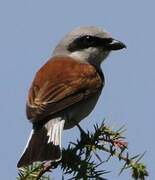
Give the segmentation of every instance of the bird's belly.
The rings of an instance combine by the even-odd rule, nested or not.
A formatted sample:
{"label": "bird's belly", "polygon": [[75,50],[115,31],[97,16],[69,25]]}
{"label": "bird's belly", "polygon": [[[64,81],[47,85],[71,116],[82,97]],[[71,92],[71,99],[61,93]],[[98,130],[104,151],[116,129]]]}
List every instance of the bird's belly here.
{"label": "bird's belly", "polygon": [[70,108],[66,111],[68,112],[67,115],[65,123],[65,125],[64,129],[68,129],[74,127],[76,125],[83,119],[91,113],[91,112],[94,108],[96,104],[100,94],[100,92],[91,97],[75,104]]}

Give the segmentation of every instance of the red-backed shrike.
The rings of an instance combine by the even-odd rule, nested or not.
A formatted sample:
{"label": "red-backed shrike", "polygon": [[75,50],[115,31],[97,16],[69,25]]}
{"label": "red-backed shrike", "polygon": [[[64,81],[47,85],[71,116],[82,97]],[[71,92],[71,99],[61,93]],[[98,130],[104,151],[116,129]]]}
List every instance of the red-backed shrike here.
{"label": "red-backed shrike", "polygon": [[101,69],[100,64],[109,54],[113,50],[118,50],[126,47],[122,42],[113,39],[107,32],[99,28],[90,26],[92,27],[80,27],[67,34],[56,47],[51,58],[42,66],[36,74],[29,91],[26,109],[28,119],[33,123],[33,129],[25,149],[20,160],[19,161],[17,166],[20,167],[29,165],[37,161],[57,161],[61,159],[61,138],[63,129],[71,128],[75,126],[91,112],[96,104],[104,84],[104,76]]}

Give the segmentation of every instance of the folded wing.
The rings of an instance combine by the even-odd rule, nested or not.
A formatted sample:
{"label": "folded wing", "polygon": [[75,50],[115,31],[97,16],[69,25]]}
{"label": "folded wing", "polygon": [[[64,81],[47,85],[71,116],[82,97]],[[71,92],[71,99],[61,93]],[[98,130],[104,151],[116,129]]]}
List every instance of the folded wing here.
{"label": "folded wing", "polygon": [[88,64],[81,63],[72,59],[67,57],[66,58],[56,57],[49,60],[36,74],[35,78],[29,91],[27,103],[27,114],[28,118],[33,122],[39,121],[48,116],[61,111],[70,106],[80,101],[85,98],[87,98],[93,94],[100,90],[104,82],[96,70],[92,65]]}

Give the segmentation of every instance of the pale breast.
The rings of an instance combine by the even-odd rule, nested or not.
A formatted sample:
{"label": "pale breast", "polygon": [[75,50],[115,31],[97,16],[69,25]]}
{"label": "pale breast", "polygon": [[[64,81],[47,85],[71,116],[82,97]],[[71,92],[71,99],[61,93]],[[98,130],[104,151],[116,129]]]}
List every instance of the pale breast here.
{"label": "pale breast", "polygon": [[91,97],[75,104],[71,107],[67,109],[66,118],[64,129],[68,129],[73,127],[77,125],[77,124],[91,113],[95,106],[101,93],[101,91],[97,92],[99,93],[96,93]]}

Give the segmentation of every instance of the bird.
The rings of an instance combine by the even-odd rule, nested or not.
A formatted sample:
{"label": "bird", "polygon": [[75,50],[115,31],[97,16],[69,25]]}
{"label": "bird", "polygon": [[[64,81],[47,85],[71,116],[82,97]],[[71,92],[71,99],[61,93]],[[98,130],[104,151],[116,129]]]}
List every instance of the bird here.
{"label": "bird", "polygon": [[72,128],[76,126],[86,117],[92,112],[99,98],[105,83],[104,75],[101,68],[101,64],[112,51],[119,50],[126,48],[126,45],[122,42],[114,38],[104,28],[93,26],[81,26],[74,29],[65,36],[60,41],[53,51],[52,56],[47,61],[36,73],[29,90],[26,105],[26,112],[28,120],[32,123],[32,130],[25,148],[17,165],[18,168],[27,166],[32,164],[35,162],[57,162],[61,160],[62,156],[61,150],[62,148],[62,136],[63,130]]}

